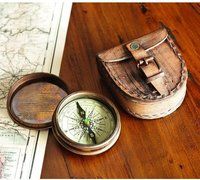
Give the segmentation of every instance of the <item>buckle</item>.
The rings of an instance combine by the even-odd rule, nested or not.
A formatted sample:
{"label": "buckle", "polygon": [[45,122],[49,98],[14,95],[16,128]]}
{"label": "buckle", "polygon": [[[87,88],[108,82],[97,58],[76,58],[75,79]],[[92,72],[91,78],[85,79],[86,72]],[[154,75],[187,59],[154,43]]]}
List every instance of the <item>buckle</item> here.
{"label": "buckle", "polygon": [[153,63],[157,68],[158,69],[157,72],[156,72],[152,75],[148,77],[147,78],[147,83],[149,83],[159,78],[164,76],[164,73],[161,68],[159,64],[155,58],[151,56],[150,57],[144,58],[138,61],[137,66],[137,67],[142,69],[145,65],[145,67],[147,66],[151,63]]}

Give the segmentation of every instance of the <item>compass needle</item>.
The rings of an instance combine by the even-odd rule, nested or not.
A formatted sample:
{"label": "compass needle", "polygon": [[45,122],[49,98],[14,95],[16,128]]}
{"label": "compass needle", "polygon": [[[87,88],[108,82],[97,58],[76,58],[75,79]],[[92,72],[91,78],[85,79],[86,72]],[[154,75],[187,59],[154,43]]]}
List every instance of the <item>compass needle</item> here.
{"label": "compass needle", "polygon": [[96,139],[95,134],[92,130],[90,126],[91,126],[91,119],[87,118],[86,117],[86,113],[82,108],[78,102],[76,102],[76,104],[78,109],[78,113],[82,119],[83,123],[83,127],[87,127],[89,136],[92,140],[95,145],[96,143]]}
{"label": "compass needle", "polygon": [[92,140],[94,144],[97,144],[96,139],[95,133],[92,131],[90,127],[88,127],[89,135],[89,136]]}
{"label": "compass needle", "polygon": [[78,114],[79,114],[81,118],[85,119],[86,117],[86,113],[82,108],[78,102],[76,102],[76,103],[78,110]]}

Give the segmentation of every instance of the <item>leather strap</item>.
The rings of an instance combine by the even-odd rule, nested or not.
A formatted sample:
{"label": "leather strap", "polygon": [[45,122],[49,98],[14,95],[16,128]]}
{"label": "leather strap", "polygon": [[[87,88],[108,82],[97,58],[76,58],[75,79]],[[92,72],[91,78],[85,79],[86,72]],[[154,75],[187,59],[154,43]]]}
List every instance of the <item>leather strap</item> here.
{"label": "leather strap", "polygon": [[137,43],[135,42],[131,42],[133,43],[130,43],[126,45],[127,49],[131,52],[132,56],[136,59],[134,60],[139,60],[143,58],[145,58],[149,56],[147,52]]}
{"label": "leather strap", "polygon": [[136,42],[132,42],[126,45],[126,46],[134,58],[138,63],[138,68],[142,70],[142,71],[145,75],[147,79],[147,83],[151,83],[160,95],[166,95],[169,93],[166,85],[164,79],[164,73],[158,63],[155,58],[149,55],[148,51],[145,50],[141,45]]}

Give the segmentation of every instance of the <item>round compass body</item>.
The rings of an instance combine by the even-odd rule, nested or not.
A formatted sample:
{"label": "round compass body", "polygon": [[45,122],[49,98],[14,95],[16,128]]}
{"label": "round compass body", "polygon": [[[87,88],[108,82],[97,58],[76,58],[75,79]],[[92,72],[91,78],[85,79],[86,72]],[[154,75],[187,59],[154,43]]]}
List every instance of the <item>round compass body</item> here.
{"label": "round compass body", "polygon": [[53,132],[57,140],[67,149],[75,153],[85,155],[93,155],[101,153],[105,151],[114,145],[120,134],[121,126],[119,114],[117,110],[111,101],[104,97],[90,92],[76,92],[64,98],[59,104],[54,114],[53,123]]}

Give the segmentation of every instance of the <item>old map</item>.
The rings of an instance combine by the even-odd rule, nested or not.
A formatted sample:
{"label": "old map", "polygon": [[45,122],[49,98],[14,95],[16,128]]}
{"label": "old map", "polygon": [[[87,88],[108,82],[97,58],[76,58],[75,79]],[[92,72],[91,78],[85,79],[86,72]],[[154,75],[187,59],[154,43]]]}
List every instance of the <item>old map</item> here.
{"label": "old map", "polygon": [[[62,39],[65,39],[68,19],[65,22],[65,26],[61,25],[63,14],[63,9],[70,11],[70,7],[66,8],[67,4],[51,2],[53,3],[0,3],[0,178],[8,179],[21,178],[39,178],[40,176],[48,132],[46,131],[38,131],[25,129],[18,126],[12,122],[7,113],[6,106],[6,99],[10,86],[23,75],[29,73],[41,71],[51,72],[55,74],[59,74],[60,61],[62,56],[57,53],[61,53],[64,45],[63,40],[59,45],[59,52],[56,52],[58,42],[61,35],[58,33],[62,31]],[[70,18],[65,15],[65,18]],[[57,58],[55,63],[55,58]]]}

